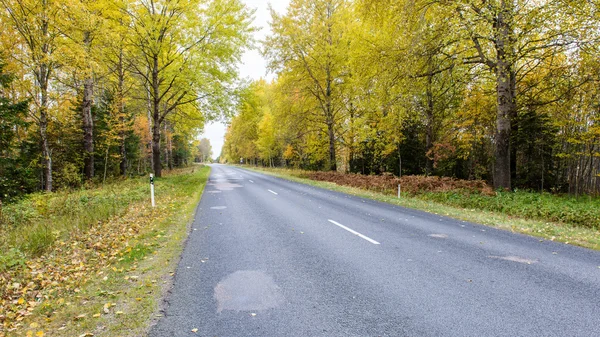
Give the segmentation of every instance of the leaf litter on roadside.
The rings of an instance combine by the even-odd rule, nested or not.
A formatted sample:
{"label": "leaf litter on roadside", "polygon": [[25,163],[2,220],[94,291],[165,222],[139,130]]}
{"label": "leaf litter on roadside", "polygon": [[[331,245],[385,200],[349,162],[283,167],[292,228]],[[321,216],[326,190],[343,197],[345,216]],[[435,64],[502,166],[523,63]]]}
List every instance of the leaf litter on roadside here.
{"label": "leaf litter on roadside", "polygon": [[[23,331],[29,327],[23,323],[36,311],[43,312],[46,320],[50,322],[55,311],[66,306],[77,305],[64,300],[66,298],[77,299],[80,289],[93,279],[98,278],[106,281],[108,272],[118,273],[126,271],[115,266],[132,252],[142,227],[146,231],[152,230],[152,224],[169,214],[160,208],[152,209],[140,204],[133,204],[125,215],[104,222],[100,221],[86,231],[79,231],[72,233],[69,239],[57,243],[44,255],[27,260],[24,266],[7,270],[0,274],[0,336],[8,332]],[[113,304],[108,303],[103,306],[103,313],[108,315]],[[86,319],[87,314],[82,314],[75,317],[75,321]],[[25,334],[39,336],[38,332],[29,329]],[[130,276],[131,280],[138,280],[138,275]],[[94,314],[94,318],[100,317]]]}

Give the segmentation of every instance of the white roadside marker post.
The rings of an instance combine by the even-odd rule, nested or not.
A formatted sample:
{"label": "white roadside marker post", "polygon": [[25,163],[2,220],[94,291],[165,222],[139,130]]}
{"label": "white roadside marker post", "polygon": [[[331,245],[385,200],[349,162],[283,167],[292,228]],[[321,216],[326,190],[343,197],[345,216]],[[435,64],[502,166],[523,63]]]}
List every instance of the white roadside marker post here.
{"label": "white roadside marker post", "polygon": [[402,185],[398,184],[398,198],[402,197],[401,196],[401,186]]}
{"label": "white roadside marker post", "polygon": [[151,172],[150,175],[150,185],[151,197],[151,201],[152,207],[155,207],[154,187],[154,176]]}

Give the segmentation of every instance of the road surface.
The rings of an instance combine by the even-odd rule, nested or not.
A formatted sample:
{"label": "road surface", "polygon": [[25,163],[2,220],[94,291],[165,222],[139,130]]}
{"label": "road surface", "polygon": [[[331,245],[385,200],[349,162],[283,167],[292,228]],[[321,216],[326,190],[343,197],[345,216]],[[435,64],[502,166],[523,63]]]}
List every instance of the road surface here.
{"label": "road surface", "polygon": [[211,175],[198,209],[162,318],[151,330],[150,336],[522,336],[600,336],[600,253],[589,250],[512,233],[436,215],[377,202],[292,182],[229,166],[213,165]]}

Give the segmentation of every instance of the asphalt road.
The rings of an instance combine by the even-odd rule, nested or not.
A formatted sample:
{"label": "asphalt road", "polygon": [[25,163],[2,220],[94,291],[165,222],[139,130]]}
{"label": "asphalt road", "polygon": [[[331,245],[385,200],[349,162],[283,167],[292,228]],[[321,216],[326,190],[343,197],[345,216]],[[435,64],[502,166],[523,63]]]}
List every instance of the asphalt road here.
{"label": "asphalt road", "polygon": [[292,182],[233,167],[214,165],[183,254],[163,317],[151,331],[150,336],[492,336],[600,336],[600,253],[564,244],[552,242],[426,213],[385,204]]}

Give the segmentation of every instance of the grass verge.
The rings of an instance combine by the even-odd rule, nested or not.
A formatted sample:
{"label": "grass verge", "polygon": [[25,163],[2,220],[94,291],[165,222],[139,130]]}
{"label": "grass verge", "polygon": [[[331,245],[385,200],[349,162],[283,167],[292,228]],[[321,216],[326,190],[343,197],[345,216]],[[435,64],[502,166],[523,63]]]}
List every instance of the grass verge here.
{"label": "grass verge", "polygon": [[508,193],[498,193],[494,196],[488,196],[472,194],[464,194],[454,191],[418,193],[414,194],[402,193],[400,200],[397,196],[359,188],[339,185],[332,182],[310,180],[307,171],[273,168],[265,168],[245,167],[250,169],[301,183],[406,207],[507,230],[539,237],[545,240],[557,241],[593,249],[600,250],[600,241],[599,224],[593,220],[587,222],[583,219],[596,219],[599,207],[594,207],[600,203],[599,199],[587,198],[577,199],[552,195],[526,192]]}
{"label": "grass verge", "polygon": [[[188,226],[207,180],[210,168],[197,166],[176,171],[156,180],[157,208],[149,207],[147,178],[123,181],[97,189],[32,196],[28,199],[4,209],[5,219],[0,230],[3,238],[0,245],[0,336],[143,336],[158,312],[160,301],[170,283],[188,231]],[[51,237],[32,246],[30,233],[38,231]],[[17,216],[18,211],[27,215],[22,217]],[[70,210],[63,209],[67,204]]]}

